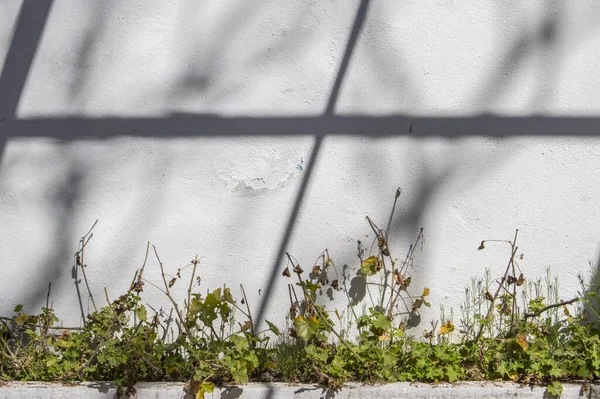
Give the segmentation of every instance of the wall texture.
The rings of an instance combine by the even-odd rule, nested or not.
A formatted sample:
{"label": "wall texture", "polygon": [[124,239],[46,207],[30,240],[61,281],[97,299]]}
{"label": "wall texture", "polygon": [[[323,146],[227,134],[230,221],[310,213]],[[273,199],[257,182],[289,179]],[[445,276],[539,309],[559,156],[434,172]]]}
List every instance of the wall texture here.
{"label": "wall texture", "polygon": [[[365,219],[366,214],[385,226],[396,187],[404,189],[391,234],[392,250],[402,257],[423,226],[426,241],[417,254],[412,272],[414,288],[430,286],[432,307],[424,321],[440,316],[438,304],[458,310],[471,276],[482,275],[486,267],[501,275],[510,250],[500,245],[477,252],[482,239],[510,239],[518,227],[525,276],[543,276],[547,267],[560,276],[565,299],[576,294],[578,272],[590,273],[589,262],[596,263],[600,246],[600,91],[596,82],[600,63],[600,6],[597,1],[433,2],[299,0],[277,1],[133,1],[17,0],[0,2],[0,315],[8,316],[18,302],[33,310],[44,304],[48,282],[52,282],[54,306],[67,325],[80,325],[81,309],[91,309],[85,297],[79,305],[73,266],[79,239],[98,220],[85,254],[87,274],[97,301],[103,303],[103,286],[113,298],[125,290],[143,261],[147,241],[155,245],[167,269],[174,274],[197,255],[201,258],[202,291],[226,283],[235,289],[243,282],[256,312],[280,324],[288,307],[286,281],[281,275],[287,251],[308,268],[326,247],[338,266],[357,268],[356,241],[369,242],[374,237]],[[157,261],[150,257],[145,275],[150,282],[161,284]],[[165,303],[162,294],[148,283],[143,298],[152,304]]]}

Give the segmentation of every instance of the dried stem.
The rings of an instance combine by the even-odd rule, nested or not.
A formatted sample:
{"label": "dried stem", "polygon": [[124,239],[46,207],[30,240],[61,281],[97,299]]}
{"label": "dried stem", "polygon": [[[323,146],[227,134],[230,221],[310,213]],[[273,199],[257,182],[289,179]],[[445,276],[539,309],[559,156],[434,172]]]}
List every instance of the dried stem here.
{"label": "dried stem", "polygon": [[[518,248],[516,244],[518,232],[518,228],[515,232],[514,238],[512,242],[509,242],[511,246],[511,256],[509,260],[504,274],[495,293],[495,294],[492,298],[488,311],[485,317],[485,320],[488,320],[494,310],[494,305],[505,282],[512,265],[514,268],[514,258],[516,254]],[[475,343],[479,341],[483,332],[484,324],[485,323],[481,323],[477,334],[474,341]]]}
{"label": "dried stem", "polygon": [[198,263],[199,263],[198,256],[196,255],[193,261],[192,260],[193,267],[188,289],[187,294],[187,302],[188,310],[191,303],[191,296],[193,285],[193,284]]}
{"label": "dried stem", "polygon": [[81,268],[84,279],[88,293],[89,297],[90,298],[95,311],[97,311],[97,309],[91,289],[90,289],[85,270],[86,266],[84,262],[84,251],[85,247],[93,235],[92,231],[98,222],[97,219],[89,230],[80,240],[81,247],[79,251],[75,254],[76,260],[76,266],[79,266]]}
{"label": "dried stem", "polygon": [[388,222],[385,238],[386,243],[386,245],[388,240],[392,222],[394,213],[396,208],[397,202],[400,196],[402,191],[401,188],[397,188],[393,205]]}
{"label": "dried stem", "polygon": [[535,317],[539,316],[540,315],[546,311],[551,309],[554,308],[566,305],[571,304],[580,300],[582,298],[578,297],[577,297],[570,300],[562,302],[549,305],[543,308],[538,311],[530,313],[525,313],[524,315],[524,319]]}
{"label": "dried stem", "polygon": [[[301,287],[302,287],[304,294],[306,300],[319,316],[327,325],[329,327],[329,331],[333,333],[347,348],[353,355],[358,360],[362,363],[365,363],[360,356],[356,352],[341,335],[337,332],[332,324],[326,316],[320,310],[315,304],[306,289],[306,287],[299,273],[295,273],[297,276]],[[290,255],[287,252],[286,254],[292,266],[295,266],[293,261]]]}
{"label": "dried stem", "polygon": [[148,257],[149,251],[150,242],[148,240],[143,264],[138,275],[138,271],[136,271],[135,275],[129,290],[131,291],[135,288],[136,284],[141,290],[143,276],[143,272],[144,272]]}
{"label": "dried stem", "polygon": [[158,254],[156,247],[153,244],[153,249],[161,270],[161,275],[164,283],[165,289],[165,293],[173,305],[173,306],[178,317],[180,323],[189,335],[190,339],[192,336],[191,332],[186,324],[184,319],[180,311],[177,303],[172,296],[170,292],[168,283],[166,280],[163,264]]}
{"label": "dried stem", "polygon": [[[398,272],[402,275],[405,272],[405,266],[407,271],[408,265],[414,254],[415,248],[417,248],[419,242],[423,237],[423,228],[421,228],[419,233],[413,245],[411,245],[402,266]],[[388,309],[389,314],[393,314],[393,309],[397,301],[400,296],[400,290],[392,290],[392,294],[390,298],[389,307],[389,311]],[[395,280],[392,274],[392,284],[394,284]],[[394,273],[393,269],[391,273]],[[394,297],[394,292],[396,294]]]}
{"label": "dried stem", "polygon": [[247,311],[248,311],[247,316],[249,319],[250,320],[251,332],[253,336],[255,335],[254,324],[250,309],[248,300],[246,295],[245,290],[242,284],[240,284],[240,286],[244,301],[246,305]]}

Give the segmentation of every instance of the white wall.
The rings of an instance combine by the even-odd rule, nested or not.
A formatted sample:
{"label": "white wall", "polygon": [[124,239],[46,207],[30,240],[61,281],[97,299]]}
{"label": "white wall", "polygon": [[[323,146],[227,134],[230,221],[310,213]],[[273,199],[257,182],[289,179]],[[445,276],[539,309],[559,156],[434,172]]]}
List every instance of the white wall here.
{"label": "white wall", "polygon": [[[9,315],[17,302],[33,310],[44,304],[48,282],[52,282],[54,306],[67,325],[78,325],[80,312],[71,271],[79,238],[99,219],[86,254],[87,271],[97,302],[103,303],[103,286],[113,298],[124,291],[143,260],[147,240],[156,246],[166,267],[174,273],[198,254],[201,260],[202,289],[244,283],[255,309],[261,305],[273,272],[275,284],[264,316],[281,324],[288,306],[281,254],[287,250],[308,267],[325,247],[339,265],[358,266],[355,241],[371,233],[364,216],[368,215],[384,226],[398,185],[404,189],[392,234],[396,255],[402,257],[422,225],[426,240],[412,271],[415,290],[428,285],[434,306],[425,320],[439,316],[438,303],[457,310],[471,276],[481,275],[487,266],[500,275],[509,254],[508,247],[477,251],[481,239],[511,239],[516,228],[520,229],[521,266],[526,276],[543,276],[546,266],[560,274],[565,298],[575,295],[578,274],[598,259],[600,207],[600,91],[596,82],[600,59],[600,8],[596,2],[527,1],[507,3],[452,1],[433,2],[363,1],[95,1],[1,1],[0,7],[0,199],[0,315]],[[161,284],[157,264],[152,257],[145,274],[150,281]],[[163,300],[161,293],[147,284],[144,299],[153,304]]]}

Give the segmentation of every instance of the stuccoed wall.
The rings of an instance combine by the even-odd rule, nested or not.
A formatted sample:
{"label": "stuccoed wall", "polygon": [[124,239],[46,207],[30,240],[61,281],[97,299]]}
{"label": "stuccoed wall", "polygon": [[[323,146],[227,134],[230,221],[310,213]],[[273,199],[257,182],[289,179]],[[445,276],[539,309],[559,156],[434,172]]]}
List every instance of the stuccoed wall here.
{"label": "stuccoed wall", "polygon": [[[508,258],[509,248],[489,245],[485,251],[476,251],[481,239],[512,239],[515,229],[520,229],[520,265],[527,277],[544,276],[547,266],[559,275],[565,300],[576,294],[578,272],[590,273],[588,262],[596,262],[600,245],[600,92],[596,83],[600,60],[600,8],[596,1],[444,2],[352,1],[111,1],[0,1],[0,315],[9,316],[18,302],[31,312],[45,303],[48,282],[52,282],[52,301],[65,325],[79,325],[81,312],[72,271],[79,238],[99,219],[85,254],[87,275],[97,302],[104,303],[103,286],[113,299],[127,288],[135,271],[143,262],[147,240],[156,246],[166,267],[173,274],[197,255],[201,258],[202,290],[228,284],[236,293],[243,282],[254,310],[281,325],[288,307],[286,281],[281,275],[287,250],[308,270],[325,247],[339,266],[357,267],[356,240],[370,244],[373,235],[364,217],[369,214],[381,227],[386,224],[396,186],[403,189],[392,232],[392,249],[401,259],[422,226],[426,240],[412,270],[414,292],[430,286],[432,306],[423,321],[439,317],[439,304],[455,309],[455,319],[471,276],[482,275],[487,266],[500,276]],[[154,306],[165,302],[162,294],[147,283],[143,298]],[[151,283],[162,284],[156,260],[150,257],[145,276]]]}

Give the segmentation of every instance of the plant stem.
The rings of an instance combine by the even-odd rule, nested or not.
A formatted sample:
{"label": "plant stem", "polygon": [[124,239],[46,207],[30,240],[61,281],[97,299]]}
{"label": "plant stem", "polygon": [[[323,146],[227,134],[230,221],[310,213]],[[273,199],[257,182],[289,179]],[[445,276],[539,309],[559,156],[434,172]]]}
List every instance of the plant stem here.
{"label": "plant stem", "polygon": [[81,267],[82,272],[88,293],[95,311],[97,311],[97,307],[96,307],[93,295],[89,286],[85,270],[84,255],[84,251],[85,247],[93,235],[92,231],[98,222],[98,220],[96,220],[88,232],[82,237],[80,241],[81,245],[81,249],[76,253],[76,261],[77,265]]}
{"label": "plant stem", "polygon": [[192,262],[193,266],[193,267],[189,285],[187,293],[187,309],[189,312],[189,307],[191,303],[191,294],[196,271],[198,263],[199,263],[197,254]]}
{"label": "plant stem", "polygon": [[[508,262],[504,275],[501,280],[493,298],[492,298],[490,306],[486,315],[485,320],[488,320],[494,310],[494,306],[495,302],[498,297],[499,293],[502,288],[507,277],[514,260],[518,247],[517,248],[516,243],[518,232],[517,228],[513,241],[509,243],[511,244],[511,256]],[[474,342],[477,343],[481,337],[485,323],[481,323],[477,334]]]}
{"label": "plant stem", "polygon": [[190,330],[186,324],[177,304],[170,292],[168,283],[167,283],[162,262],[158,254],[156,247],[153,244],[153,249],[160,267],[161,273],[165,288],[165,293],[173,305],[179,320],[181,324],[188,334],[188,336],[191,340],[192,335]]}
{"label": "plant stem", "polygon": [[[328,326],[330,331],[339,339],[341,343],[345,345],[352,354],[362,363],[365,363],[361,358],[341,335],[337,332],[332,324],[329,320],[326,315],[324,315],[316,305],[308,293],[304,283],[299,273],[296,274],[299,280],[300,286],[302,287],[306,300],[311,306],[319,315],[319,316]],[[289,254],[287,254],[288,258],[294,267],[294,262]]]}
{"label": "plant stem", "polygon": [[549,305],[543,308],[536,312],[529,313],[525,313],[524,315],[524,319],[540,316],[539,315],[550,309],[566,305],[571,304],[580,300],[582,299],[579,297],[577,297],[570,300],[562,302]]}
{"label": "plant stem", "polygon": [[140,270],[138,275],[137,270],[129,290],[131,291],[135,288],[136,282],[137,284],[140,289],[141,287],[142,277],[144,272],[147,261],[149,250],[150,243],[148,240],[143,264]]}
{"label": "plant stem", "polygon": [[250,309],[248,300],[246,295],[245,290],[242,284],[240,284],[240,286],[244,300],[245,303],[247,308],[248,313],[247,316],[249,319],[250,320],[251,332],[253,336],[255,335],[254,332],[254,324]]}

